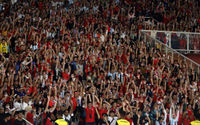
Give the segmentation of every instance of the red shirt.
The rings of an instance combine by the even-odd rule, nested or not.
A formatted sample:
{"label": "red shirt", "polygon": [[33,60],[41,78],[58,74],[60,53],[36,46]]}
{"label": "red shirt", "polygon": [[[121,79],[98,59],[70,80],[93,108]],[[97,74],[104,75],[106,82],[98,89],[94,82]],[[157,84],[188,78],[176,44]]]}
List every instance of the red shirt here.
{"label": "red shirt", "polygon": [[39,2],[39,10],[42,10],[43,8],[43,3],[41,2]]}
{"label": "red shirt", "polygon": [[105,114],[107,114],[108,110],[106,109],[100,109],[99,112],[100,118],[103,119],[102,115]]}
{"label": "red shirt", "polygon": [[154,59],[153,63],[154,61],[154,65],[155,65],[160,61],[158,59]]}
{"label": "red shirt", "polygon": [[128,60],[127,61],[127,57],[124,53],[121,57],[122,60],[124,64],[127,64]]}
{"label": "red shirt", "polygon": [[65,80],[69,80],[69,73],[64,73],[63,71],[62,75]]}
{"label": "red shirt", "polygon": [[26,119],[33,124],[33,114],[29,112],[28,112],[26,116]]}
{"label": "red shirt", "polygon": [[50,119],[49,118],[46,120],[46,124],[44,125],[53,125]]}
{"label": "red shirt", "polygon": [[33,87],[29,87],[28,94],[35,93],[33,92],[37,89],[36,88],[32,86]]}
{"label": "red shirt", "polygon": [[[179,114],[178,125],[182,125],[183,122],[182,113],[179,112]],[[188,125],[189,125],[189,124],[188,123]]]}
{"label": "red shirt", "polygon": [[75,97],[72,97],[73,105],[73,110],[75,110],[77,106],[77,102]]}
{"label": "red shirt", "polygon": [[133,121],[132,119],[126,118],[125,118],[128,122],[129,120],[130,125],[132,125]]}
{"label": "red shirt", "polygon": [[56,103],[50,100],[49,102],[49,106],[51,107]]}
{"label": "red shirt", "polygon": [[70,45],[66,43],[63,44],[63,45],[65,48],[65,52],[69,51],[68,50],[68,48]]}
{"label": "red shirt", "polygon": [[85,122],[87,123],[91,123],[95,122],[95,109],[93,106],[91,109],[87,108],[85,108],[86,113],[86,117]]}
{"label": "red shirt", "polygon": [[186,118],[184,119],[183,120],[183,125],[190,125],[190,122],[194,120]]}
{"label": "red shirt", "polygon": [[[53,125],[51,122],[51,121],[48,117],[45,124],[46,125]],[[43,115],[43,122],[47,114],[45,112]]]}

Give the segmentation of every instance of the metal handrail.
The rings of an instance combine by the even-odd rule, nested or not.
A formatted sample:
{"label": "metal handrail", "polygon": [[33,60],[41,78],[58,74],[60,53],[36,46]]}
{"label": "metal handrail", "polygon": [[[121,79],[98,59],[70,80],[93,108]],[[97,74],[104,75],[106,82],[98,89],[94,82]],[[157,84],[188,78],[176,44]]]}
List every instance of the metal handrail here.
{"label": "metal handrail", "polygon": [[170,50],[176,53],[184,58],[188,60],[192,63],[198,66],[199,68],[200,66],[200,64],[199,64],[185,56],[177,51],[171,48],[170,48],[165,44],[161,42],[161,41],[154,38],[145,32],[144,33],[142,29],[140,32],[141,32],[153,39],[157,42],[163,45]]}
{"label": "metal handrail", "polygon": [[181,49],[176,49],[174,50],[181,51],[187,51],[196,52],[200,52],[200,50],[193,50]]}
{"label": "metal handrail", "polygon": [[24,118],[22,118],[27,124],[32,125],[34,125],[26,119]]}
{"label": "metal handrail", "polygon": [[173,33],[177,33],[190,34],[195,34],[200,35],[200,33],[196,32],[190,32],[176,31],[168,31],[162,30],[164,31],[158,30],[142,30],[140,31],[149,32],[160,32]]}

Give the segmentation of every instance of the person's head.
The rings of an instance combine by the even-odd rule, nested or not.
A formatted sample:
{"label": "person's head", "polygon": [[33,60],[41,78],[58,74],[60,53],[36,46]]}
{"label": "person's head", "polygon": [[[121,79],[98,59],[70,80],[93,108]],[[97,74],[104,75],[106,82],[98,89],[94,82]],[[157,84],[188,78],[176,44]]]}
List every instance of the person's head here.
{"label": "person's head", "polygon": [[160,123],[162,123],[164,119],[164,117],[159,117],[158,119]]}
{"label": "person's head", "polygon": [[16,114],[17,117],[20,121],[23,117],[23,111],[21,110],[22,111],[18,111]]}
{"label": "person's head", "polygon": [[148,123],[148,120],[146,116],[142,119],[141,123],[142,121],[142,124],[144,124]]}
{"label": "person's head", "polygon": [[68,69],[66,67],[65,72],[66,73],[68,73]]}
{"label": "person's head", "polygon": [[188,110],[191,110],[191,105],[188,105]]}
{"label": "person's head", "polygon": [[0,114],[4,113],[4,108],[2,107],[0,107]]}
{"label": "person's head", "polygon": [[92,108],[92,102],[88,102],[88,108]]}
{"label": "person's head", "polygon": [[151,110],[151,108],[148,104],[146,107],[146,112],[150,112]]}
{"label": "person's head", "polygon": [[126,114],[126,113],[123,109],[122,107],[119,111],[120,116],[121,118],[125,118]]}
{"label": "person's head", "polygon": [[69,112],[67,108],[64,113],[65,116],[67,116]]}
{"label": "person's head", "polygon": [[176,118],[176,114],[174,112],[172,116],[173,118],[174,120]]}
{"label": "person's head", "polygon": [[[56,117],[57,115],[57,119],[62,119],[62,112],[60,111],[58,111]],[[52,117],[52,116],[51,115],[51,117]]]}
{"label": "person's head", "polygon": [[75,97],[78,97],[79,96],[79,92],[77,91],[74,92]]}
{"label": "person's head", "polygon": [[16,102],[20,102],[20,98],[21,99],[19,95],[16,95],[16,99],[15,97],[16,101]]}
{"label": "person's head", "polygon": [[129,111],[126,115],[126,116],[129,120],[131,117],[131,113]]}
{"label": "person's head", "polygon": [[70,96],[70,92],[68,90],[66,93],[67,98],[68,97]]}
{"label": "person's head", "polygon": [[112,109],[109,113],[110,117],[114,117],[115,115],[115,113]]}
{"label": "person's head", "polygon": [[103,103],[102,108],[105,109],[106,107],[106,103]]}
{"label": "person's head", "polygon": [[156,102],[154,105],[154,109],[157,110],[158,108],[158,106]]}
{"label": "person's head", "polygon": [[4,39],[2,39],[3,43],[6,43],[6,40]]}
{"label": "person's head", "polygon": [[10,120],[10,116],[12,116],[8,113],[4,114],[4,121],[6,122]]}
{"label": "person's head", "polygon": [[105,113],[102,114],[103,118],[104,121],[108,119],[108,115]]}

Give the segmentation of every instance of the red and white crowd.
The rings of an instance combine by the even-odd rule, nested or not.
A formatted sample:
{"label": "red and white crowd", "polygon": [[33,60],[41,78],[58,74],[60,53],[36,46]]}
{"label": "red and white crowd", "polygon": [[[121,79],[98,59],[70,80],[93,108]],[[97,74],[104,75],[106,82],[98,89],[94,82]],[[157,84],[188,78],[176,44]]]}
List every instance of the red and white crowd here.
{"label": "red and white crowd", "polygon": [[[117,120],[121,118],[120,111],[124,111],[125,119],[132,125],[189,125],[192,120],[200,119],[200,89],[199,74],[193,69],[183,60],[170,58],[155,47],[147,46],[143,40],[138,38],[140,29],[148,29],[171,30],[198,32],[200,29],[200,18],[199,11],[200,1],[194,0],[187,1],[179,0],[104,0],[18,0],[13,0],[9,3],[7,0],[5,6],[0,5],[0,88],[0,124],[5,125],[24,125],[28,124],[41,125],[55,125],[57,119],[63,119],[70,125],[116,125]],[[144,22],[144,16],[151,16],[160,22],[156,24],[153,20],[148,24]]]}

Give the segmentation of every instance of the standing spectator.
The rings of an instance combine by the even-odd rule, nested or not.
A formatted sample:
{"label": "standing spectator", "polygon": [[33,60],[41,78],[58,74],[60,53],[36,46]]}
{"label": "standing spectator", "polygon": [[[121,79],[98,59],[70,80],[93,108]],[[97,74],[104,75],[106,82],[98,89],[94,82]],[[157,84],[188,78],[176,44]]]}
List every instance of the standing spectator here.
{"label": "standing spectator", "polygon": [[[85,121],[85,125],[95,125],[96,124],[95,121],[95,109],[94,105],[95,107],[94,101],[94,99],[92,103],[92,101],[90,93],[89,95],[86,95],[86,99],[84,100],[86,100],[85,104],[86,104],[85,108],[86,116]],[[88,96],[89,98],[89,102],[87,102]]]}
{"label": "standing spectator", "polygon": [[115,112],[112,110],[111,110],[108,117],[108,122],[109,120],[110,125],[116,125],[116,124],[118,117],[115,116]]}
{"label": "standing spectator", "polygon": [[126,120],[125,119],[126,112],[124,111],[122,110],[124,109],[121,109],[119,110],[120,118],[121,119],[117,120],[117,125],[130,125],[130,122]]}
{"label": "standing spectator", "polygon": [[15,114],[15,119],[13,125],[26,125],[26,123],[23,119],[23,111],[21,109],[20,111],[16,111]]}
{"label": "standing spectator", "polygon": [[175,112],[175,108],[173,104],[172,105],[170,108],[170,113],[169,117],[170,125],[178,125],[179,113],[179,108],[176,114]]}

